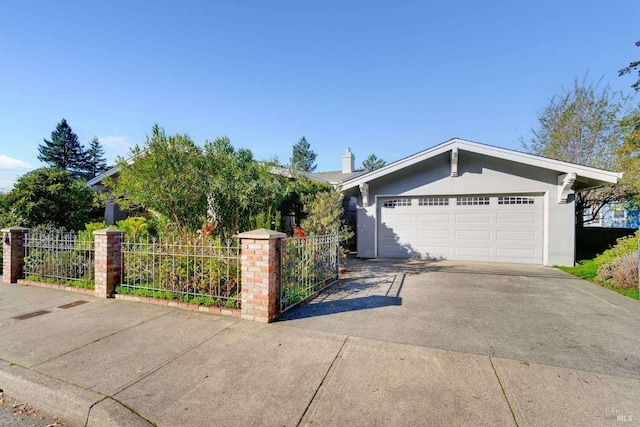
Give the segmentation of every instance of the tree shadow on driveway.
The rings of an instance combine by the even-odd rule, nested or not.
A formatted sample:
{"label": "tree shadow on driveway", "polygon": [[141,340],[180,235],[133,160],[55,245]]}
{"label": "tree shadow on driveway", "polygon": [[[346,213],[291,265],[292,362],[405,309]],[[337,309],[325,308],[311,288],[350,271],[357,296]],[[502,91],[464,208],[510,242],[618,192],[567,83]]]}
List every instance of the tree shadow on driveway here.
{"label": "tree shadow on driveway", "polygon": [[349,257],[346,264],[347,272],[340,281],[318,293],[315,297],[279,317],[281,321],[292,320],[362,310],[402,305],[402,299],[400,295],[407,275],[413,275],[442,270],[443,266],[437,265],[438,261],[419,259],[360,259]]}
{"label": "tree shadow on driveway", "polygon": [[315,298],[283,315],[280,320],[284,321],[346,312],[392,306],[398,306],[402,304],[401,293],[405,278],[405,273],[375,278],[369,278],[365,280],[359,277],[344,279],[320,292]]}

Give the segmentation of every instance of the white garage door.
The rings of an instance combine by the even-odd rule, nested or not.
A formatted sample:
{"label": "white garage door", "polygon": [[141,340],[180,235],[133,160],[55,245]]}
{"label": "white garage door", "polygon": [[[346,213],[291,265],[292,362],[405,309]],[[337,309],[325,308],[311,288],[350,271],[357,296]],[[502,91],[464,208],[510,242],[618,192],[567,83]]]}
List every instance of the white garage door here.
{"label": "white garage door", "polygon": [[543,197],[538,195],[492,195],[488,196],[438,196],[382,198],[378,200],[379,211],[378,238],[378,256],[396,258],[417,257],[426,258],[529,263],[542,264],[543,206]]}

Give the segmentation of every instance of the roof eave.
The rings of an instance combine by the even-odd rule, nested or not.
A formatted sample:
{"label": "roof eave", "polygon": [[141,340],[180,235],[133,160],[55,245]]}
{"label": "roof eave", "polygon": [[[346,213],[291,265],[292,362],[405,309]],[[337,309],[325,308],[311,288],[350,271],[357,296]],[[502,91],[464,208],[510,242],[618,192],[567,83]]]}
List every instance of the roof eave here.
{"label": "roof eave", "polygon": [[346,180],[342,187],[343,191],[356,187],[362,183],[371,181],[451,150],[456,147],[461,150],[500,158],[555,171],[561,174],[574,172],[579,176],[606,184],[615,184],[622,177],[622,173],[603,170],[542,157],[516,151],[473,142],[457,138],[455,138],[392,163],[374,171]]}

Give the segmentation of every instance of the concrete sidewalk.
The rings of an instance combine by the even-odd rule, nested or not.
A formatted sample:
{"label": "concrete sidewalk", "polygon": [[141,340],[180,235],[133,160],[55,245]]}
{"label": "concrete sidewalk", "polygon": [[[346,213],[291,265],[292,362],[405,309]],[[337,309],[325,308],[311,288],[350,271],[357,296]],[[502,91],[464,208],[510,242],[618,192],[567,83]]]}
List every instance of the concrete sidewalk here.
{"label": "concrete sidewalk", "polygon": [[321,425],[620,425],[619,414],[633,419],[621,425],[635,425],[640,419],[640,380],[479,355],[297,328],[285,322],[265,325],[224,317],[126,301],[103,300],[64,291],[0,283],[0,386],[6,394],[66,421],[70,426],[132,426],[153,424],[163,426],[259,425],[272,426]]}

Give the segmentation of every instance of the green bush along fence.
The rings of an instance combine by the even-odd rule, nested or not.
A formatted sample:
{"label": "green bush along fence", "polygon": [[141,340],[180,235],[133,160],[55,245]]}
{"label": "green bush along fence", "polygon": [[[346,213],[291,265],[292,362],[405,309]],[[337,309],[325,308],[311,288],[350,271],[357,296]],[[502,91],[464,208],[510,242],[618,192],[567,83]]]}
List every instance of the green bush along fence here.
{"label": "green bush along fence", "polygon": [[280,287],[280,312],[284,312],[313,295],[338,279],[339,271],[339,234],[328,235],[285,238],[280,240],[281,250]]}
{"label": "green bush along fence", "polygon": [[31,230],[24,234],[24,248],[25,254],[23,270],[25,278],[29,280],[58,283],[86,288],[93,288],[94,278],[94,240],[93,235],[73,232],[60,229],[45,229],[41,230]]}
{"label": "green bush along fence", "polygon": [[241,303],[240,248],[237,242],[231,239],[223,242],[208,236],[194,236],[190,238],[175,238],[169,237],[161,238],[149,237],[141,239],[128,239],[123,242],[122,251],[122,273],[120,286],[116,288],[116,293],[177,300],[207,306],[221,306],[229,308],[239,308]]}

